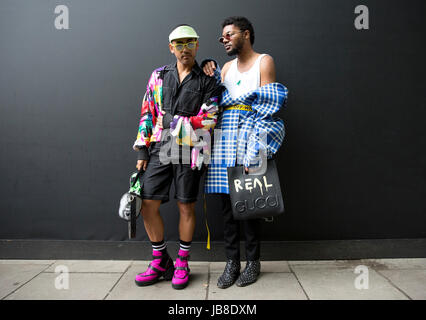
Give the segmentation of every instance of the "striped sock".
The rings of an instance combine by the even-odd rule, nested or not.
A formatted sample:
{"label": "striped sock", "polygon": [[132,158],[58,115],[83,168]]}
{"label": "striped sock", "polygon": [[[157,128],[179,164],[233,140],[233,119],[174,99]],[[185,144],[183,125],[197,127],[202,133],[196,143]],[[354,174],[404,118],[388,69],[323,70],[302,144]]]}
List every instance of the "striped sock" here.
{"label": "striped sock", "polygon": [[164,241],[163,239],[162,241],[156,242],[151,242],[153,250],[158,251],[162,251],[160,252],[165,253],[167,251],[167,247],[165,242]]}
{"label": "striped sock", "polygon": [[180,250],[187,252],[189,252],[191,247],[191,243],[193,242],[189,241],[191,242],[187,242],[180,240]]}

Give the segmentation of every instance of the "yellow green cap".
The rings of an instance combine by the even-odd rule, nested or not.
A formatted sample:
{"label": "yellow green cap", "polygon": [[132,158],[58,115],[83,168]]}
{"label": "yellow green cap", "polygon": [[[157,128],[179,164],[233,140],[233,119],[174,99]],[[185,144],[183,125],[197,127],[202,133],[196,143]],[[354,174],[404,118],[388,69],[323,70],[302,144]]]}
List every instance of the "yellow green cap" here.
{"label": "yellow green cap", "polygon": [[198,39],[199,37],[195,30],[191,27],[186,25],[184,26],[180,26],[176,28],[170,33],[169,38],[169,39],[170,44],[173,40],[187,38],[196,38]]}

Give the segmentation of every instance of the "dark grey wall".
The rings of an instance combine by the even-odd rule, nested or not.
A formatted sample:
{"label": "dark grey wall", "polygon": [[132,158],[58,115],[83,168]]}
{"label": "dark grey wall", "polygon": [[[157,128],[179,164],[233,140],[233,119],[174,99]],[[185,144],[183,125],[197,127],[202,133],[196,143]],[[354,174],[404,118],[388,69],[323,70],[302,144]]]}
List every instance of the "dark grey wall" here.
{"label": "dark grey wall", "polygon": [[[0,4],[0,239],[53,239],[126,240],[126,225],[117,215],[119,198],[128,189],[128,176],[135,166],[136,156],[132,146],[137,131],[141,101],[148,78],[153,69],[174,61],[167,48],[167,37],[172,27],[180,23],[193,24],[201,36],[198,58],[214,57],[222,64],[228,60],[217,40],[221,33],[220,22],[228,15],[244,15],[253,21],[256,33],[255,50],[273,55],[276,64],[278,80],[289,88],[288,109],[281,112],[287,131],[286,140],[277,157],[287,213],[273,224],[264,224],[263,240],[365,239],[384,238],[426,238],[426,189],[425,64],[425,5],[423,1],[318,1],[312,0],[278,1],[201,1],[193,0],[171,1],[21,1],[3,0]],[[177,240],[177,208],[173,201],[162,208],[168,240]],[[213,240],[222,239],[222,225],[215,197],[208,197],[208,211]],[[360,3],[370,8],[370,30],[359,31],[354,28],[354,9]],[[60,4],[67,5],[70,11],[70,30],[56,30],[54,8]],[[200,201],[197,206],[199,215],[195,240],[204,240],[206,234]],[[140,220],[138,240],[147,240]]]}

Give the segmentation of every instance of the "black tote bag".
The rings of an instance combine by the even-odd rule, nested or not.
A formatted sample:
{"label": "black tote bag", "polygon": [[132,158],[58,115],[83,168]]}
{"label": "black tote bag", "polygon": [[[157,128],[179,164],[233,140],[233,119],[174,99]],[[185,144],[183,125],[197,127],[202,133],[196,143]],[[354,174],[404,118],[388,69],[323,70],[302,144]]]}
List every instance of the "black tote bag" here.
{"label": "black tote bag", "polygon": [[234,219],[241,220],[275,217],[284,214],[284,204],[276,165],[274,160],[271,159],[267,161],[266,171],[255,173],[245,173],[244,166],[230,167],[227,168],[229,188],[232,207]]}

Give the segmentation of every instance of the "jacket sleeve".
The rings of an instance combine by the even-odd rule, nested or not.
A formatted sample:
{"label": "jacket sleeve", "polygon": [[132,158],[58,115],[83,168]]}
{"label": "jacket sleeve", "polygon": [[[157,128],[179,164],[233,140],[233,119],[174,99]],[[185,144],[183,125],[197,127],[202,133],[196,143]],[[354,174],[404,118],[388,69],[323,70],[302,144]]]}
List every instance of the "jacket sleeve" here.
{"label": "jacket sleeve", "polygon": [[282,108],[286,106],[288,90],[282,85],[277,83],[261,90],[260,90],[257,102],[252,105],[255,112],[254,125],[253,129],[248,138],[247,151],[244,157],[243,162],[244,166],[247,167],[260,165],[258,161],[261,161],[263,156],[270,158],[276,153],[282,144],[285,136],[285,130],[284,121],[274,115]]}
{"label": "jacket sleeve", "polygon": [[156,114],[154,104],[153,89],[153,85],[154,72],[151,76],[150,80],[148,83],[147,88],[142,104],[141,109],[141,113],[137,135],[136,139],[133,145],[134,150],[138,151],[138,159],[147,159],[147,148],[150,146],[151,138],[156,121]]}

